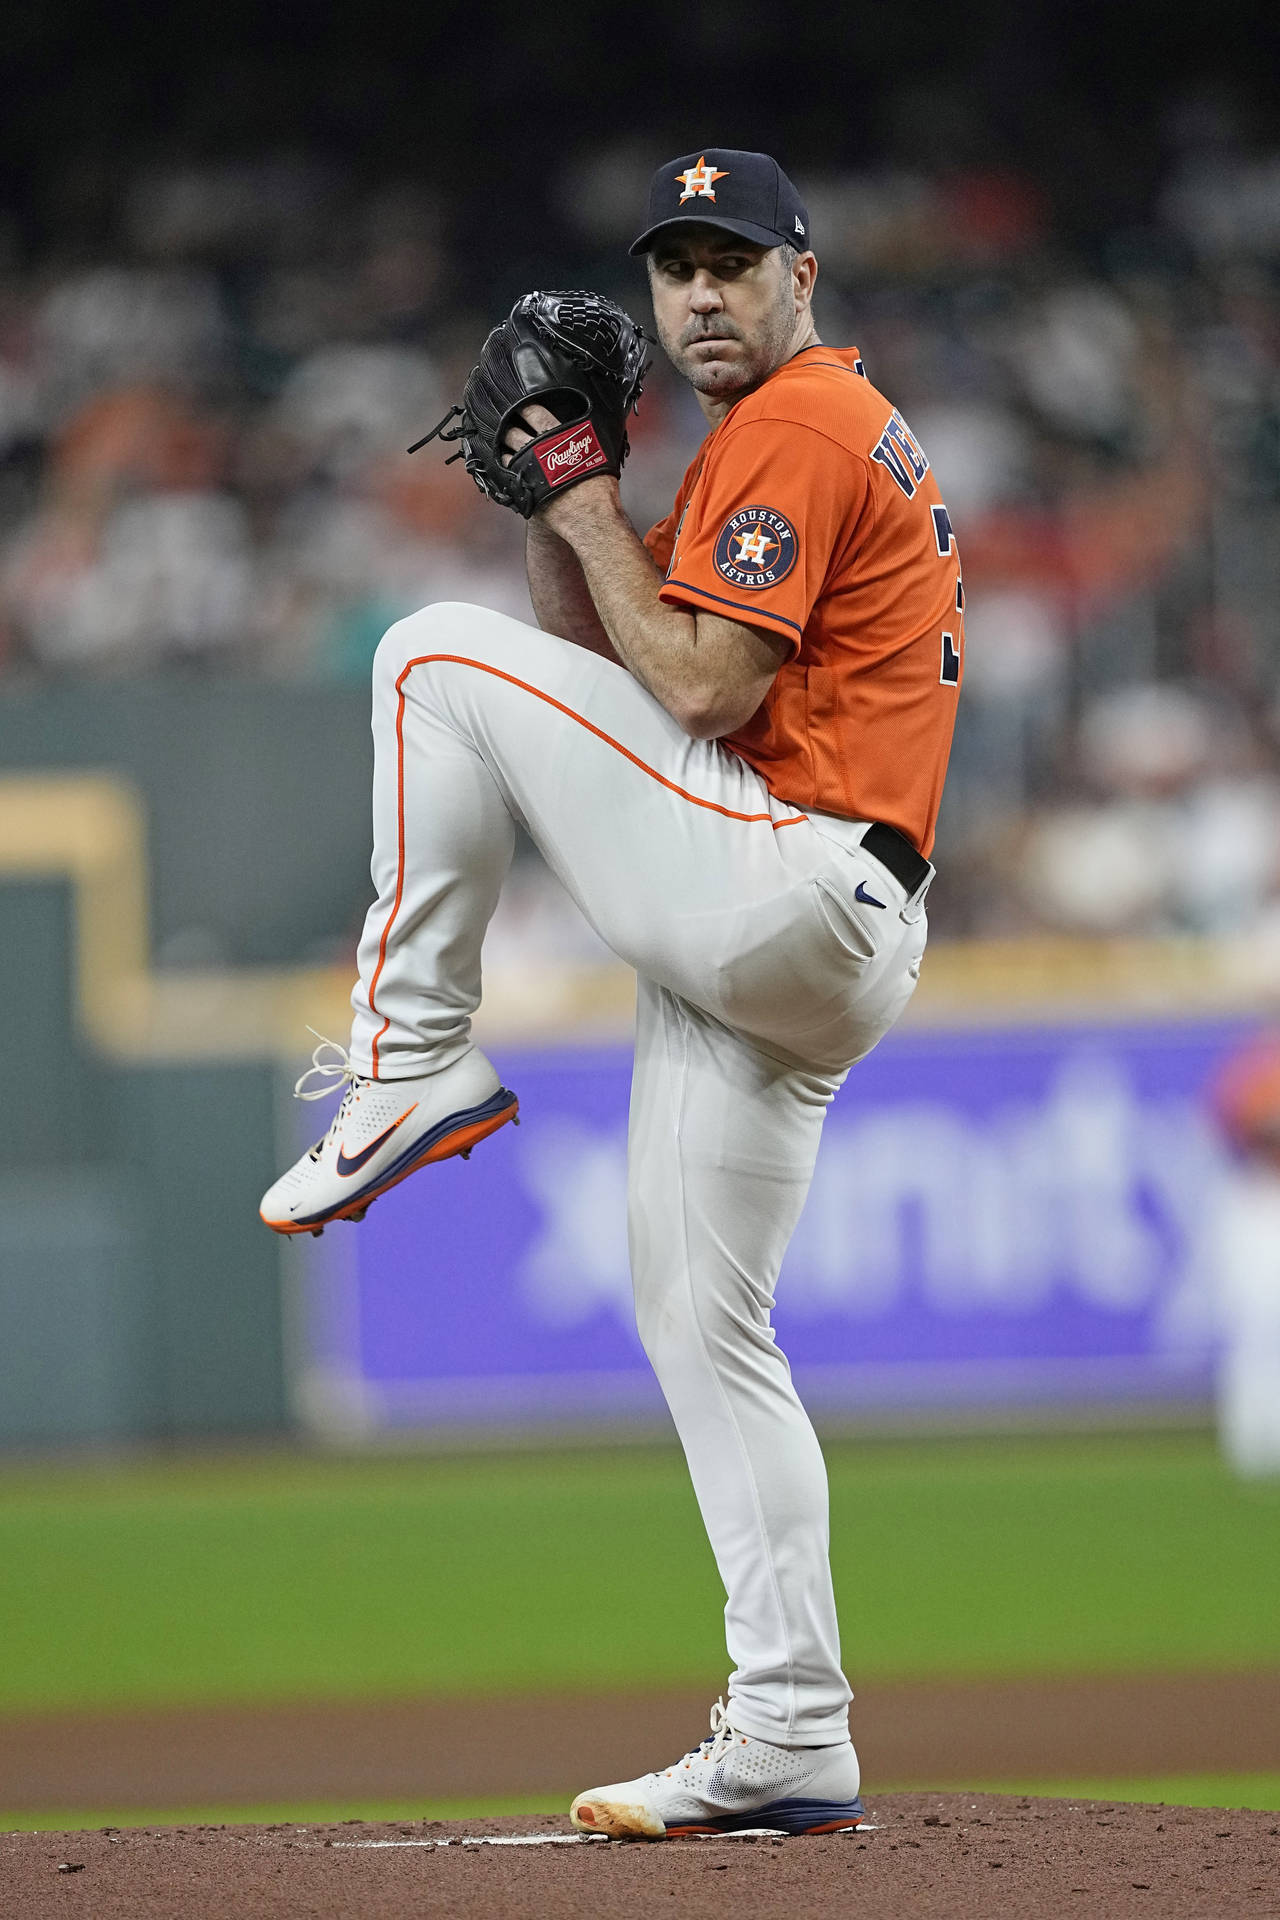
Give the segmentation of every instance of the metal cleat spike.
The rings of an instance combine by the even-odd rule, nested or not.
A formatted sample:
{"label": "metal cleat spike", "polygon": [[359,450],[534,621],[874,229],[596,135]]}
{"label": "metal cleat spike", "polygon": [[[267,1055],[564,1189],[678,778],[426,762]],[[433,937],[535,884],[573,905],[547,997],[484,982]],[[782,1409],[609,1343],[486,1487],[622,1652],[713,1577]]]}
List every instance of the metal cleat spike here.
{"label": "metal cleat spike", "polygon": [[472,1149],[468,1148],[460,1152],[459,1157],[464,1160],[470,1160]]}
{"label": "metal cleat spike", "polygon": [[310,1229],[311,1237],[321,1237],[324,1231],[323,1225]]}
{"label": "metal cleat spike", "polygon": [[351,1223],[357,1223],[364,1220],[368,1210],[367,1206],[347,1216]]}

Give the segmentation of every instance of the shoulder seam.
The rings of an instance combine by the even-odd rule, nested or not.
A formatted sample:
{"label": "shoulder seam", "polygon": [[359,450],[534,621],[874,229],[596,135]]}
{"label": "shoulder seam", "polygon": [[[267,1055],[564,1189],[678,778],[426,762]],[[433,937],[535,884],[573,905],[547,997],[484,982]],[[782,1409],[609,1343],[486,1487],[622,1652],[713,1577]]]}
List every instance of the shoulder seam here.
{"label": "shoulder seam", "polygon": [[727,440],[735,432],[757,425],[775,424],[792,426],[823,439],[829,444],[864,466],[869,473],[870,465],[868,456],[859,449],[850,447],[820,427],[808,422],[786,416],[768,415],[745,419],[726,427],[723,438]]}

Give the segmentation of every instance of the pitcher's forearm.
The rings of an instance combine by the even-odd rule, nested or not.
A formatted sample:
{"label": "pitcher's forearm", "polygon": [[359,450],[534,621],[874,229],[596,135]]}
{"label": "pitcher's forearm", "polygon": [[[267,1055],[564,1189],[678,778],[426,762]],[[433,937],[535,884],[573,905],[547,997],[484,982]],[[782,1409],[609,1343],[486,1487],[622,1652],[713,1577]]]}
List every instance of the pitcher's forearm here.
{"label": "pitcher's forearm", "polygon": [[664,605],[658,597],[663,579],[617,501],[602,490],[584,497],[582,506],[589,500],[594,511],[575,514],[571,549],[593,606],[617,656],[651,693],[669,707],[671,695],[689,676],[696,639],[696,623],[693,614]]}
{"label": "pitcher's forearm", "polygon": [[717,738],[734,731],[756,711],[788,650],[785,642],[733,622],[667,604],[660,599],[663,577],[623,511],[613,482],[585,482],[548,506],[559,518],[616,657],[692,737]]}
{"label": "pitcher's forearm", "polygon": [[540,628],[616,662],[618,658],[594,604],[580,564],[572,548],[541,519],[531,519],[526,526],[526,565],[531,602]]}

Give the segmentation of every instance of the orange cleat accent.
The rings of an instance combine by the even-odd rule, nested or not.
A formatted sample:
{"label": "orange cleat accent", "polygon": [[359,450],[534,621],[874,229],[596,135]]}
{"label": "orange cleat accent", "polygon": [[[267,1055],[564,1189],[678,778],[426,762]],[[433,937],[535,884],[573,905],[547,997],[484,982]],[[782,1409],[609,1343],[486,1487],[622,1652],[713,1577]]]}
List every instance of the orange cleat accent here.
{"label": "orange cleat accent", "polygon": [[[499,1112],[469,1123],[439,1140],[423,1154],[380,1186],[329,1216],[325,1224],[338,1220],[360,1221],[373,1202],[426,1165],[437,1163],[451,1157],[468,1157],[474,1146],[510,1121],[518,1124],[518,1101],[513,1097],[512,1104]],[[318,1237],[324,1228],[261,1218],[273,1231],[286,1235],[310,1233]]]}

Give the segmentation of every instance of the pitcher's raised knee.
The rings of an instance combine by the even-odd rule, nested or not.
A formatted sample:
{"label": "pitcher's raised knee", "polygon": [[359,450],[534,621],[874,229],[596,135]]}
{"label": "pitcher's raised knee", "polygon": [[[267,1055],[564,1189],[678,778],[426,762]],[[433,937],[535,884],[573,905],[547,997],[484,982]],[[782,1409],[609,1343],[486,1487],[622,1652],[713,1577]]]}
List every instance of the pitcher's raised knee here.
{"label": "pitcher's raised knee", "polygon": [[565,643],[545,636],[539,629],[488,608],[461,602],[431,603],[394,624],[384,635],[375,655],[374,672],[376,681],[389,678],[394,685],[409,664],[419,661],[429,665],[437,657],[495,667],[508,673],[517,672],[526,677],[546,656],[552,659],[564,652]]}
{"label": "pitcher's raised knee", "polygon": [[385,633],[376,651],[374,663],[375,678],[389,677],[394,681],[411,661],[429,652],[454,650],[469,643],[481,625],[493,617],[488,609],[457,602],[441,602],[430,604],[394,623]]}

